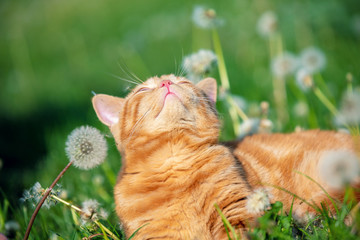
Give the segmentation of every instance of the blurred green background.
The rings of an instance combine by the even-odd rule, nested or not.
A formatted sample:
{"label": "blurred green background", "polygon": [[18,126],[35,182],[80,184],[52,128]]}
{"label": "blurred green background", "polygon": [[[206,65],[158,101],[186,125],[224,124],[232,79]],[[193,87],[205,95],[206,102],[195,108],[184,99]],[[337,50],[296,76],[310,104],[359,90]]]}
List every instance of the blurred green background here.
{"label": "blurred green background", "polygon": [[[18,200],[24,188],[28,188],[38,181],[47,187],[68,161],[64,152],[66,137],[75,128],[81,125],[93,125],[109,135],[109,131],[96,118],[91,105],[92,92],[124,96],[133,85],[121,80],[117,76],[129,79],[130,72],[143,79],[156,75],[174,73],[179,70],[183,57],[201,48],[212,49],[211,35],[209,31],[194,26],[191,17],[194,6],[203,5],[215,9],[219,17],[224,20],[224,24],[218,29],[233,93],[244,97],[249,104],[267,101],[273,104],[272,79],[268,41],[257,34],[256,23],[263,12],[271,10],[278,15],[279,31],[283,40],[284,49],[297,54],[305,47],[316,46],[324,52],[327,58],[327,65],[322,74],[334,103],[338,105],[346,85],[345,75],[352,72],[356,85],[360,76],[360,0],[324,0],[284,1],[276,0],[176,1],[154,0],[150,1],[90,0],[57,0],[19,1],[1,0],[0,7],[0,183],[1,196],[8,198],[15,209],[19,204]],[[91,172],[85,172],[75,169],[69,170],[62,182],[73,199],[92,192],[91,187],[82,186],[96,174],[105,175],[104,167]],[[319,119],[317,127],[330,129],[334,127],[331,115],[321,104],[314,103],[312,107]],[[298,124],[305,128],[315,127],[293,116],[290,107],[296,103],[296,94],[288,91],[290,122],[283,130],[289,132]],[[119,156],[109,136],[110,153],[108,167],[116,174],[120,166]],[[106,199],[111,202],[112,181],[108,180],[104,186],[109,195]],[[224,122],[228,122],[224,108],[220,103],[219,110]],[[317,102],[316,98],[310,93],[308,102]],[[275,112],[270,112],[270,120],[276,119]],[[223,139],[231,138],[231,134],[224,134]],[[219,74],[215,70],[212,74],[217,79]]]}

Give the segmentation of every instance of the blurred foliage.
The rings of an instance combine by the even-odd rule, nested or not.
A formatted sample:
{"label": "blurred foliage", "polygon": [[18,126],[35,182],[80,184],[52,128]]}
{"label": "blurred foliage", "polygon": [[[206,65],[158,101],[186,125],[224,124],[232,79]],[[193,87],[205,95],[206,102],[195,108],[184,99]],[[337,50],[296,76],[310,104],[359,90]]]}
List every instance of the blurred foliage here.
{"label": "blurred foliage", "polygon": [[[270,66],[269,42],[257,34],[256,26],[259,16],[269,9],[278,15],[283,48],[296,54],[306,47],[315,46],[321,49],[327,57],[327,66],[322,76],[326,84],[328,97],[338,105],[346,85],[345,77],[348,72],[353,73],[355,86],[360,76],[360,28],[355,21],[360,15],[360,5],[358,0],[304,0],[282,1],[278,0],[204,1],[166,1],[162,0],[144,1],[114,1],[56,0],[20,1],[2,0],[0,6],[0,189],[13,207],[7,215],[20,221],[21,229],[25,228],[28,218],[23,219],[19,217],[32,213],[23,206],[19,207],[18,200],[24,188],[28,188],[38,181],[47,187],[67,162],[64,151],[66,136],[76,127],[87,124],[97,127],[109,135],[110,154],[105,165],[92,171],[86,172],[73,168],[66,173],[61,183],[68,193],[68,198],[79,204],[88,198],[97,198],[109,211],[113,210],[112,189],[120,165],[119,156],[108,131],[97,119],[91,107],[91,92],[125,96],[133,85],[116,77],[131,79],[131,72],[144,80],[150,76],[180,72],[183,57],[201,48],[212,49],[211,35],[209,31],[197,28],[191,21],[192,8],[198,4],[212,7],[226,23],[218,29],[231,85],[231,92],[241,96],[248,102],[247,114],[252,115],[261,101],[268,101],[270,105],[270,120],[277,119],[273,110],[272,77]],[[292,78],[287,89],[290,120],[282,131],[289,132],[299,125],[305,128],[335,128],[331,114],[311,93],[305,94],[310,107],[310,114],[315,123],[295,116],[291,108],[298,100],[299,90],[294,88]],[[81,235],[71,222],[72,217],[66,207],[50,208],[51,214],[43,213],[35,223],[35,233],[42,238],[48,238],[53,231],[70,229],[64,239],[73,239]],[[220,101],[218,106],[224,125],[222,139],[233,138],[230,119],[225,110],[226,106]],[[93,179],[97,176],[105,177],[101,186]],[[217,71],[211,74],[218,79]],[[111,222],[116,222],[115,212]],[[58,218],[66,219],[59,223]]]}

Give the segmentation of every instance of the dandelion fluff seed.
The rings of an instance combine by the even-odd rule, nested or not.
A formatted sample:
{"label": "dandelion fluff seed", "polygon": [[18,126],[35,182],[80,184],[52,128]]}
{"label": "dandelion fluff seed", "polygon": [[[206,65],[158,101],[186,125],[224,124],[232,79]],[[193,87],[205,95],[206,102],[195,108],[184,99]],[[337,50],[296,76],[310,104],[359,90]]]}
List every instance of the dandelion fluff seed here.
{"label": "dandelion fluff seed", "polygon": [[192,18],[193,22],[199,27],[205,29],[210,29],[217,26],[221,25],[223,22],[222,20],[217,18],[215,10],[201,6],[196,6],[193,11]]}
{"label": "dandelion fluff seed", "polygon": [[273,74],[278,77],[283,78],[295,72],[296,69],[298,68],[299,62],[296,56],[293,54],[289,52],[285,52],[281,54],[272,59],[271,65],[271,69]]}
{"label": "dandelion fluff seed", "polygon": [[87,170],[93,168],[102,163],[105,159],[107,155],[107,144],[105,139],[101,132],[95,128],[88,126],[82,126],[77,128],[70,133],[66,142],[66,153],[70,161],[72,161],[75,166],[81,169]]}
{"label": "dandelion fluff seed", "polygon": [[259,188],[254,191],[254,193],[249,196],[248,195],[246,206],[248,212],[258,214],[256,213],[260,213],[265,210],[270,206],[270,198],[267,190],[263,188]]}
{"label": "dandelion fluff seed", "polygon": [[360,171],[360,167],[359,160],[355,154],[349,151],[343,150],[334,150],[328,151],[321,157],[319,164],[319,169],[321,178],[330,186],[337,189],[341,188],[347,184],[355,180],[359,175]]}
{"label": "dandelion fluff seed", "polygon": [[200,49],[199,51],[187,56],[183,59],[183,61],[182,65],[187,74],[188,79],[193,80],[191,81],[196,82],[202,79],[203,75],[210,72],[213,67],[217,64],[217,57],[214,52],[210,50]]}
{"label": "dandelion fluff seed", "polygon": [[319,49],[315,47],[308,47],[302,51],[300,58],[301,58],[301,64],[309,73],[313,74],[322,71],[326,66],[326,57],[324,53]]}
{"label": "dandelion fluff seed", "polygon": [[262,36],[267,37],[275,33],[277,29],[278,22],[277,17],[275,13],[271,11],[267,11],[261,15],[257,23],[257,29],[258,33]]}

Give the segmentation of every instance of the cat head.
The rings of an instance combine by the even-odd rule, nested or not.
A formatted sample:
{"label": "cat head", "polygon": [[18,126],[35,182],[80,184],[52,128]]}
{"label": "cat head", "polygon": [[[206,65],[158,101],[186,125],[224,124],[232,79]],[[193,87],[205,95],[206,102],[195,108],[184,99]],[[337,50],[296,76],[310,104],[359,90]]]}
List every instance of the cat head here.
{"label": "cat head", "polygon": [[137,86],[124,98],[115,97],[103,94],[99,94],[93,97],[92,102],[96,113],[100,121],[109,127],[120,150],[123,150],[127,144],[139,138],[152,138],[168,136],[173,136],[177,134],[194,134],[194,136],[204,140],[217,141],[219,130],[219,123],[215,106],[217,86],[215,80],[211,78],[206,78],[195,85],[185,78],[172,75],[163,75],[163,76],[150,78]]}

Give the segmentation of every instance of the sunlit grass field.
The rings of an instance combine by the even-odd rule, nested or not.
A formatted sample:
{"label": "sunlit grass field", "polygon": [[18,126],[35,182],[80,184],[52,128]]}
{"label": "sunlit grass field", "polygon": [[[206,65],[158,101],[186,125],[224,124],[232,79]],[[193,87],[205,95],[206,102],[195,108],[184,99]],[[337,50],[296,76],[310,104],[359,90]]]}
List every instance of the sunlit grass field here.
{"label": "sunlit grass field", "polygon": [[[60,202],[48,209],[43,207],[35,220],[29,239],[89,239],[124,238],[120,224],[114,211],[113,188],[122,162],[109,130],[99,122],[91,106],[92,93],[104,93],[124,97],[133,86],[134,75],[143,80],[151,76],[174,73],[192,76],[184,67],[184,59],[202,49],[212,51],[218,58],[206,71],[201,72],[198,77],[213,77],[218,80],[219,90],[217,108],[223,125],[220,140],[230,140],[255,131],[278,132],[290,132],[315,128],[348,131],[354,135],[358,134],[360,101],[357,97],[348,110],[346,98],[347,94],[359,95],[360,61],[360,5],[357,0],[279,1],[254,0],[232,1],[117,1],[71,1],[41,0],[33,2],[4,0],[0,4],[0,185],[0,233],[6,234],[9,239],[22,239],[34,208],[29,202],[20,202],[24,190],[29,189],[38,181],[44,188],[48,187],[59,173],[69,162],[65,152],[65,143],[72,130],[85,124],[98,128],[104,135],[108,144],[108,154],[104,163],[94,169],[86,170],[70,167],[59,182],[63,191],[57,196],[80,208],[85,200],[95,199],[108,214],[107,219],[100,219],[101,224],[114,234],[113,238],[92,221],[83,222],[79,213]],[[343,221],[352,206],[344,204],[336,218],[321,210],[320,217],[304,226],[298,225],[292,218],[281,211],[281,203],[276,203],[259,221],[260,227],[249,232],[253,239],[360,239],[358,231],[360,226],[359,215],[355,213],[355,228],[345,226]],[[322,65],[316,69],[307,69],[305,76],[299,74],[306,49],[314,49],[321,54]],[[193,15],[197,6],[213,9],[205,16],[216,20],[210,29],[199,25]],[[284,62],[279,61],[285,55],[291,58]],[[356,115],[349,117],[343,117],[348,111]],[[351,192],[360,189],[350,189],[347,197],[351,200]],[[254,121],[265,123],[253,127]]]}

